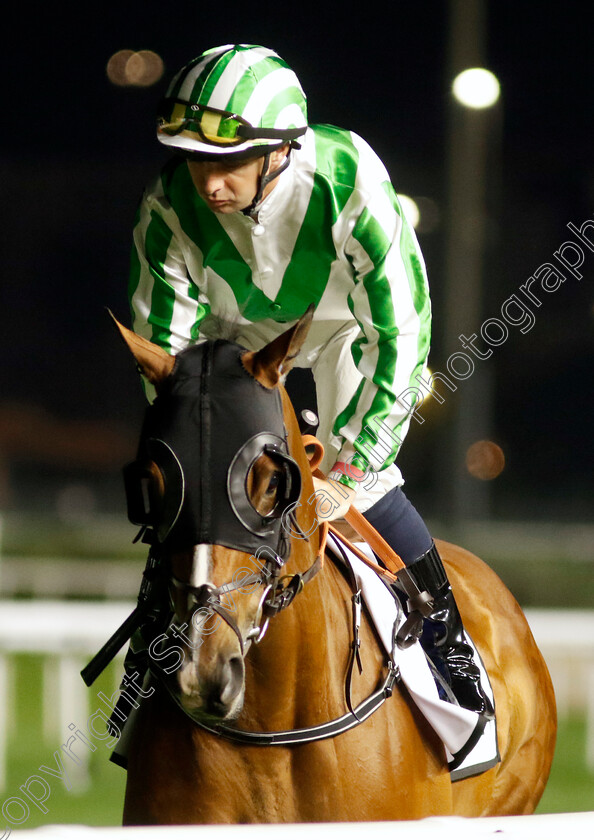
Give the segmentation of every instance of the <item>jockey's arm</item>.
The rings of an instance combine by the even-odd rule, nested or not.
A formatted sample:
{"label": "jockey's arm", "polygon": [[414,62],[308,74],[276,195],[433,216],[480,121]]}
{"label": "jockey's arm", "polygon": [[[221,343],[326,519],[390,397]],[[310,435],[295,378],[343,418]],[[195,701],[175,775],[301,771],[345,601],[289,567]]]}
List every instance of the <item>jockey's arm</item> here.
{"label": "jockey's arm", "polygon": [[328,477],[353,490],[374,471],[379,472],[393,463],[409,426],[411,409],[420,391],[416,376],[422,373],[429,352],[431,311],[428,285],[424,263],[415,235],[404,216],[391,183],[387,181],[369,199],[365,210],[356,222],[350,239],[349,248],[356,283],[348,303],[361,329],[351,348],[352,357],[363,378],[357,393],[336,421],[333,431],[343,437],[344,444]]}

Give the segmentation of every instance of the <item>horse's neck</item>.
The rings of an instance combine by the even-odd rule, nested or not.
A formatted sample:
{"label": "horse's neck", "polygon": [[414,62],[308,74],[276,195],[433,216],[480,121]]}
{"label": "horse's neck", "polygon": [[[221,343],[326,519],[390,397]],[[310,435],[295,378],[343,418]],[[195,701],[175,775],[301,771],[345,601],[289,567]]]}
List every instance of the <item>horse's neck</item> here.
{"label": "horse's neck", "polygon": [[[345,712],[344,695],[345,680],[352,641],[352,618],[351,595],[348,583],[327,557],[323,568],[301,591],[286,610],[272,619],[267,634],[260,645],[250,651],[246,661],[247,683],[246,701],[240,725],[269,730],[293,728],[313,725],[339,716]],[[376,662],[376,643],[372,640],[366,647],[368,669],[365,677],[374,687],[381,665],[381,658]],[[302,572],[315,558],[312,554],[300,558],[298,565]]]}

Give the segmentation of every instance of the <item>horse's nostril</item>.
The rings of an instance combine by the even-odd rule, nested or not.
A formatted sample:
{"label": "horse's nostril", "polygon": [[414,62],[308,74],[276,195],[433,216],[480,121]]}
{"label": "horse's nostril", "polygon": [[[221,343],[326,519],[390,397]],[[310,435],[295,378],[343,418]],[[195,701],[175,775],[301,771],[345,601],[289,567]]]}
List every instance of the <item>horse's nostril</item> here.
{"label": "horse's nostril", "polygon": [[224,705],[228,705],[236,698],[243,688],[244,674],[245,671],[242,657],[238,656],[231,656],[224,664],[222,668],[220,685],[221,689],[220,694],[220,700]]}

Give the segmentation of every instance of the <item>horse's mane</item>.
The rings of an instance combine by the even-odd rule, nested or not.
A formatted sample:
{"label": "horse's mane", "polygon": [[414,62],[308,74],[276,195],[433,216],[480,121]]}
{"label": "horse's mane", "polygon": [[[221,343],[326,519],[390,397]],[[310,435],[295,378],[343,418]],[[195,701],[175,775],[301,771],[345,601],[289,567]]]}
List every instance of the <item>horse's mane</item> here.
{"label": "horse's mane", "polygon": [[236,314],[229,319],[224,319],[218,316],[210,315],[201,323],[201,334],[208,339],[220,339],[234,343],[239,343],[238,338],[241,331],[241,325]]}

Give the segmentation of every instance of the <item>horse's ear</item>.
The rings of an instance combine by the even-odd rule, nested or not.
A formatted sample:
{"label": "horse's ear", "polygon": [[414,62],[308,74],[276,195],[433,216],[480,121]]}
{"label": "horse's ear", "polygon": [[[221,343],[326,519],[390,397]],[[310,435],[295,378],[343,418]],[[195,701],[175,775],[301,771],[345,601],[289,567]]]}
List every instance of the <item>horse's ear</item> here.
{"label": "horse's ear", "polygon": [[171,373],[175,364],[175,356],[170,355],[161,348],[125,327],[116,319],[112,312],[107,310],[125,343],[132,354],[141,372],[156,389]]}
{"label": "horse's ear", "polygon": [[307,335],[312,321],[315,308],[311,303],[307,310],[295,325],[257,352],[251,351],[243,355],[242,360],[244,367],[263,385],[268,388],[273,388],[278,384],[282,376],[286,375],[291,368],[294,360],[300,351]]}

